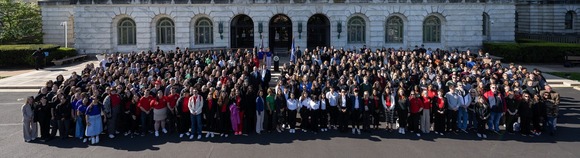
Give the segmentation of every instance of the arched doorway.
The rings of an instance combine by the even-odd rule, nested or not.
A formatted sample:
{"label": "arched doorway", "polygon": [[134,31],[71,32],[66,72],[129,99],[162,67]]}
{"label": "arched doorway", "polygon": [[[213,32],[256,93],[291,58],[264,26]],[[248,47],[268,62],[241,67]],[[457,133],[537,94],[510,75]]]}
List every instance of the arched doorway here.
{"label": "arched doorway", "polygon": [[245,15],[236,15],[231,22],[231,48],[253,48],[254,46],[254,24],[252,20],[249,16]]}
{"label": "arched doorway", "polygon": [[330,42],[330,23],[328,19],[325,15],[319,14],[315,14],[309,18],[307,25],[307,46],[310,50],[318,46],[322,47],[326,47],[329,46]]}
{"label": "arched doorway", "polygon": [[278,15],[273,16],[270,21],[269,24],[269,45],[273,51],[278,50],[289,50],[291,46],[292,38],[292,23],[289,17],[285,15],[281,14],[276,14]]}

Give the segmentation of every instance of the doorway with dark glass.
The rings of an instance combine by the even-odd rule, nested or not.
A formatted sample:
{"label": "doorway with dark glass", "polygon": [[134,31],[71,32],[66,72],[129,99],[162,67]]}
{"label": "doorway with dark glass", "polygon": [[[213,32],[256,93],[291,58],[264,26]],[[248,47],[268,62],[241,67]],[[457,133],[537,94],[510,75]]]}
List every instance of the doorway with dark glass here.
{"label": "doorway with dark glass", "polygon": [[231,43],[231,48],[253,48],[254,46],[254,25],[253,21],[249,16],[241,14],[242,15],[239,15],[235,16],[231,22],[231,37],[230,35]]}
{"label": "doorway with dark glass", "polygon": [[319,47],[322,49],[324,47],[328,47],[330,43],[330,23],[328,19],[325,15],[319,14],[315,14],[309,18],[307,25],[307,47],[309,50],[313,50],[314,48]]}
{"label": "doorway with dark glass", "polygon": [[269,43],[270,51],[271,51],[277,54],[288,52],[291,46],[292,42],[292,23],[289,17],[285,15],[281,14],[279,14],[274,16],[270,19],[269,26]]}

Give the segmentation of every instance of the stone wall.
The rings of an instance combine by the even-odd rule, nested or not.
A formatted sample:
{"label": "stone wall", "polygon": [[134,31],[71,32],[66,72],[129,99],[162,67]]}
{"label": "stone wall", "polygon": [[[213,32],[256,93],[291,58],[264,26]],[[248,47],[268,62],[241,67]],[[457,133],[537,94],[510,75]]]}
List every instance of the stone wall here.
{"label": "stone wall", "polygon": [[[231,21],[236,15],[243,14],[250,16],[254,22],[254,39],[256,47],[261,40],[257,30],[260,22],[263,26],[264,44],[268,46],[268,25],[270,18],[277,14],[287,15],[292,20],[293,34],[298,35],[298,22],[302,22],[304,31],[308,20],[313,14],[324,14],[330,21],[330,43],[337,48],[342,47],[347,48],[360,47],[364,44],[371,48],[389,47],[404,48],[412,47],[423,44],[427,47],[448,49],[455,48],[478,48],[487,37],[482,36],[483,12],[489,13],[491,23],[490,40],[495,41],[514,41],[514,23],[515,4],[507,4],[473,3],[439,4],[435,3],[419,4],[385,4],[381,3],[353,4],[315,4],[306,5],[280,4],[273,5],[267,4],[222,4],[206,5],[200,4],[192,5],[150,4],[134,5],[68,5],[42,6],[44,41],[48,43],[63,44],[63,29],[59,25],[61,21],[74,18],[74,27],[68,27],[74,30],[74,47],[87,53],[120,52],[147,50],[155,48],[155,23],[161,18],[166,17],[174,20],[176,37],[174,45],[159,45],[163,49],[168,50],[177,47],[189,47],[193,48],[208,47],[230,47],[230,29]],[[137,44],[132,46],[117,46],[116,24],[123,18],[131,18],[136,22]],[[213,45],[195,45],[193,34],[193,24],[199,17],[206,17],[213,21]],[[442,22],[442,35],[440,43],[422,43],[423,20],[429,15],[440,17]],[[404,42],[393,44],[385,43],[385,24],[388,17],[394,15],[400,16],[404,21]],[[366,20],[366,43],[351,44],[347,42],[347,21],[354,16],[359,16]],[[307,43],[307,32],[303,31],[300,38],[295,38],[296,45],[304,47]],[[223,39],[220,38],[218,23],[223,22]],[[337,28],[339,21],[342,25],[342,31],[339,38]]]}
{"label": "stone wall", "polygon": [[[518,16],[518,28],[517,32],[519,33],[540,34],[544,33],[553,34],[580,34],[580,18],[577,16],[580,12],[580,4],[552,4],[548,5],[538,4],[517,4]],[[574,20],[573,29],[565,29],[565,16],[568,11],[574,11],[576,15]]]}

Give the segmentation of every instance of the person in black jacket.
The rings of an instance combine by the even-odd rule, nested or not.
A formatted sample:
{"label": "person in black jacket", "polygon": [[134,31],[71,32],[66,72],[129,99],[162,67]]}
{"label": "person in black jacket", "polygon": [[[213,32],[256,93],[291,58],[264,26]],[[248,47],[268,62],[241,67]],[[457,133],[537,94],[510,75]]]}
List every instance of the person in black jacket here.
{"label": "person in black jacket", "polygon": [[529,97],[532,96],[528,93],[526,91],[523,95],[523,99],[519,109],[520,115],[520,132],[523,136],[527,136],[531,134],[531,130],[530,126],[532,117],[532,109],[531,109],[534,103],[534,101]]}
{"label": "person in black jacket", "polygon": [[71,107],[70,102],[68,102],[64,94],[59,94],[57,95],[58,99],[58,105],[57,103],[53,112],[54,119],[57,120],[59,135],[62,139],[68,138],[68,133],[70,128],[71,112]]}
{"label": "person in black jacket", "polygon": [[405,134],[405,130],[407,125],[407,120],[409,112],[409,108],[410,104],[408,97],[405,95],[405,91],[402,89],[400,89],[399,88],[397,97],[395,97],[396,103],[396,109],[398,117],[399,129],[399,133],[401,134]]}
{"label": "person in black jacket", "polygon": [[512,134],[514,133],[514,129],[513,126],[516,121],[517,123],[518,118],[520,102],[514,96],[513,91],[508,91],[508,95],[506,99],[507,111],[507,112],[505,116],[506,124],[506,129],[508,133]]}
{"label": "person in black jacket", "polygon": [[43,69],[44,69],[44,64],[43,64],[45,56],[46,55],[42,52],[42,48],[39,48],[39,49],[33,52],[32,56],[35,60],[35,68],[36,70]]}
{"label": "person in black jacket", "polygon": [[338,106],[339,114],[338,113],[339,120],[338,118],[339,126],[339,131],[343,133],[347,131],[348,125],[348,121],[349,111],[350,107],[348,106],[350,101],[350,99],[345,89],[342,89],[342,90],[339,96],[338,102],[339,102],[337,106]]}
{"label": "person in black jacket", "polygon": [[190,135],[189,130],[191,124],[190,121],[191,120],[190,116],[190,112],[188,106],[190,95],[190,93],[189,88],[187,88],[183,90],[183,94],[178,100],[176,104],[176,112],[178,120],[178,130],[179,136],[181,139],[184,135],[184,134],[188,136]]}
{"label": "person in black jacket", "polygon": [[36,118],[40,125],[40,127],[41,141],[44,142],[50,140],[51,136],[50,135],[50,121],[52,116],[51,115],[51,110],[50,106],[46,97],[41,97],[40,100],[40,104],[39,102],[37,106],[35,106],[35,120]]}
{"label": "person in black jacket", "polygon": [[444,98],[444,94],[443,90],[440,89],[437,93],[437,97],[434,97],[433,102],[433,106],[432,106],[434,113],[433,111],[434,117],[434,128],[435,134],[444,135],[445,130],[446,118],[446,112],[447,108],[446,99]]}
{"label": "person in black jacket", "polygon": [[486,123],[490,115],[490,107],[486,100],[485,101],[484,97],[479,97],[475,108],[475,112],[477,116],[478,123],[477,136],[480,137],[487,138],[485,127],[485,123]]}
{"label": "person in black jacket", "polygon": [[355,132],[359,134],[360,134],[361,118],[363,117],[361,116],[364,109],[364,105],[363,98],[358,96],[358,89],[354,89],[353,94],[353,95],[348,103],[350,103],[349,108],[350,106],[350,115],[352,130],[352,134],[355,134]]}

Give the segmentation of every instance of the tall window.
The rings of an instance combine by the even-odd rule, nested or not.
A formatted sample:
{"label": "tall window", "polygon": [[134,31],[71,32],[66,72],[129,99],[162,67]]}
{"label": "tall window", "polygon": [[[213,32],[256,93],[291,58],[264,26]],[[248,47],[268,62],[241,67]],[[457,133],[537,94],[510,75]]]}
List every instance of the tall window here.
{"label": "tall window", "polygon": [[575,14],[573,11],[568,11],[565,16],[565,29],[573,29],[574,18]]}
{"label": "tall window", "polygon": [[118,27],[117,35],[118,33],[118,44],[121,45],[135,45],[136,43],[136,27],[135,23],[132,19],[126,18],[122,20],[119,23],[117,29]]}
{"label": "tall window", "polygon": [[386,42],[389,43],[402,43],[403,41],[403,25],[404,27],[403,21],[400,17],[396,16],[391,16],[393,17],[388,18],[386,25]]}
{"label": "tall window", "polygon": [[348,42],[351,43],[365,43],[365,29],[366,27],[364,19],[363,19],[360,17],[352,17],[348,22]]}
{"label": "tall window", "polygon": [[426,18],[423,24],[423,42],[428,43],[438,43],[440,42],[441,34],[441,23],[440,19],[434,16],[430,16]]}
{"label": "tall window", "polygon": [[489,26],[490,22],[489,16],[488,14],[484,12],[483,15],[482,31],[482,35],[487,36],[489,35],[490,29],[489,31],[490,26],[490,24]]}
{"label": "tall window", "polygon": [[198,20],[195,25],[195,43],[198,44],[213,44],[213,27],[212,23],[209,19],[205,18],[201,18],[203,19]]}
{"label": "tall window", "polygon": [[167,44],[174,44],[175,42],[175,36],[174,25],[173,21],[168,18],[162,18],[157,24],[157,28],[156,32],[157,38],[157,44],[162,44],[160,45]]}

